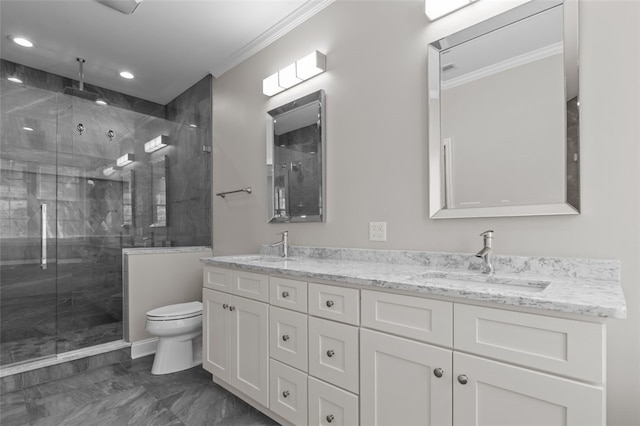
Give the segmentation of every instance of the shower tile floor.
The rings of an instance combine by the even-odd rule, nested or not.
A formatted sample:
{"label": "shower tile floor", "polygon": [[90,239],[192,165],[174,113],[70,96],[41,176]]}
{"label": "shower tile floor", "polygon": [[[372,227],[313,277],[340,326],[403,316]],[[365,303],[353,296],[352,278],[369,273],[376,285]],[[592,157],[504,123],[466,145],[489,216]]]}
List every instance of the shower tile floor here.
{"label": "shower tile floor", "polygon": [[158,376],[150,374],[153,356],[120,362],[61,379],[0,395],[0,422],[3,426],[46,425],[170,425],[200,426],[205,425],[252,425],[259,426],[276,425],[278,424],[212,382],[210,374],[198,366],[182,372]]}

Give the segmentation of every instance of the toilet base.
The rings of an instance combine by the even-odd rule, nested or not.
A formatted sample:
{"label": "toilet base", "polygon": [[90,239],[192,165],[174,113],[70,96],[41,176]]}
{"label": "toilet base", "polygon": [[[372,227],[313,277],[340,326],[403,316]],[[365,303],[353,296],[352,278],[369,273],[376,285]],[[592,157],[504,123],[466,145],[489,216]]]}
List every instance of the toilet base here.
{"label": "toilet base", "polygon": [[[201,363],[201,357],[197,345],[198,341],[201,341],[201,332],[195,332],[180,336],[165,338],[159,338],[158,344],[152,368],[151,373],[155,375],[159,375],[168,374],[185,370]],[[194,354],[198,355],[195,358]]]}

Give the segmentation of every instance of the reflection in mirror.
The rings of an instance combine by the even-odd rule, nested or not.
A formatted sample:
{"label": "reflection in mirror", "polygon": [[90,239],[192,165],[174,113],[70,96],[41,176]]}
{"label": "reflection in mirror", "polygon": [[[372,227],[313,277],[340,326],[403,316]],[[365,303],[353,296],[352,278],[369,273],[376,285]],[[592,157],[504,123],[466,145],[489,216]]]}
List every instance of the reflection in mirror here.
{"label": "reflection in mirror", "polygon": [[430,135],[429,139],[430,195],[430,217],[435,218],[564,214],[577,214],[579,210],[579,193],[577,71],[577,12],[573,2],[535,0],[429,45],[429,93]]}
{"label": "reflection in mirror", "polygon": [[134,171],[130,171],[122,174],[122,193],[123,211],[122,228],[129,228],[134,226],[133,221],[134,216],[133,213],[133,202],[134,198],[133,193],[133,187]]}
{"label": "reflection in mirror", "polygon": [[324,101],[324,91],[319,91],[267,112],[267,161],[269,192],[269,222],[316,222],[324,220],[324,154],[325,150]]}
{"label": "reflection in mirror", "polygon": [[167,227],[167,216],[166,212],[167,208],[166,204],[167,196],[166,183],[167,165],[166,156],[160,156],[159,158],[152,160],[151,164],[152,186],[152,222],[151,227]]}

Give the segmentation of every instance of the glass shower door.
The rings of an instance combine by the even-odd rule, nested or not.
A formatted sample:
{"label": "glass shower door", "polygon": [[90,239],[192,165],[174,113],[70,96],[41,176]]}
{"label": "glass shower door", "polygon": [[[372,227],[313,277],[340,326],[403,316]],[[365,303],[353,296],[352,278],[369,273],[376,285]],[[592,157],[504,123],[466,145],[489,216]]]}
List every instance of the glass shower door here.
{"label": "glass shower door", "polygon": [[2,93],[0,145],[0,320],[2,325],[0,335],[0,366],[56,355],[57,323],[56,246],[55,242],[56,230],[57,116],[56,95],[50,92],[26,87],[2,81],[0,89]]}

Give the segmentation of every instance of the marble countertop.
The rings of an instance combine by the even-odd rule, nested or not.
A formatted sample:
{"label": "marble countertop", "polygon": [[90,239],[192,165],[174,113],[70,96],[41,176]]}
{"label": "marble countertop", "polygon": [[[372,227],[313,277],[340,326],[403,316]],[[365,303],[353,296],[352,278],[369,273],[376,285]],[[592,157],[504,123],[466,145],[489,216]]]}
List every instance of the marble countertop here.
{"label": "marble countertop", "polygon": [[471,301],[477,301],[582,315],[622,319],[626,317],[626,306],[619,276],[620,265],[618,261],[610,261],[552,258],[529,258],[502,256],[496,258],[496,272],[492,275],[482,274],[478,269],[479,265],[471,255],[417,252],[360,250],[345,255],[345,249],[325,249],[293,248],[291,257],[287,259],[267,253],[252,255],[208,257],[200,260],[207,265],[232,268],[268,274],[277,274],[304,280],[326,280],[357,285],[363,288],[382,288]]}

